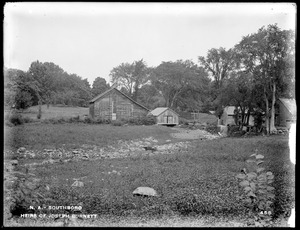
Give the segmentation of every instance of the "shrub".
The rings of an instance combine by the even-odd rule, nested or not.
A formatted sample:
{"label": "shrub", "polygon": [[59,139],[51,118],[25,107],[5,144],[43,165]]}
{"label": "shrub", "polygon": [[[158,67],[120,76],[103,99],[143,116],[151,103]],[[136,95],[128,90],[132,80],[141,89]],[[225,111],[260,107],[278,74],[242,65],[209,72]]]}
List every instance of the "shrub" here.
{"label": "shrub", "polygon": [[115,120],[111,122],[111,125],[116,126],[120,126],[124,125],[124,122],[120,120]]}
{"label": "shrub", "polygon": [[[274,180],[274,175],[271,171],[266,172],[265,168],[261,167],[261,165],[264,161],[261,160],[265,157],[261,154],[257,154],[257,149],[256,152],[249,157],[255,158],[247,160],[247,163],[251,163],[254,167],[254,171],[247,173],[245,168],[242,171],[242,173],[235,176],[242,181],[238,184],[243,188],[243,194],[240,198],[250,210],[254,212],[254,217],[254,222],[256,226],[267,226],[270,220],[270,216],[273,212],[272,208],[274,197],[275,199],[274,191],[274,187],[271,186]],[[259,216],[255,215],[257,213],[259,213]]]}
{"label": "shrub", "polygon": [[80,122],[80,116],[78,115],[74,117],[70,117],[68,120],[68,122],[73,123]]}
{"label": "shrub", "polygon": [[94,119],[93,123],[100,124],[109,124],[112,122],[110,120],[105,118],[100,117],[96,117],[98,118]]}
{"label": "shrub", "polygon": [[59,118],[54,118],[44,119],[42,122],[46,124],[50,124],[48,123],[55,124],[61,124],[66,122],[68,121],[64,118],[63,117]]}
{"label": "shrub", "polygon": [[[28,209],[31,206],[36,206],[45,203],[45,198],[43,195],[46,191],[45,187],[41,186],[40,180],[35,178],[33,174],[29,173],[27,168],[25,173],[18,171],[10,171],[6,176],[6,181],[5,192],[9,194],[7,197],[9,198],[7,205],[9,207],[10,213],[14,216],[19,216],[24,213],[32,213],[33,210]],[[13,181],[13,184],[9,183]]]}
{"label": "shrub", "polygon": [[153,115],[149,115],[147,116],[133,117],[126,120],[124,118],[125,123],[132,125],[152,125],[156,124],[156,119]]}
{"label": "shrub", "polygon": [[189,124],[189,120],[182,117],[179,117],[179,124],[188,125]]}
{"label": "shrub", "polygon": [[152,125],[156,124],[156,120],[155,116],[151,115],[147,115],[149,116],[141,117],[141,123],[144,125]]}
{"label": "shrub", "polygon": [[16,113],[13,113],[10,115],[8,120],[10,120],[8,121],[15,125],[22,125],[24,123],[24,119],[23,119],[22,115],[15,112]]}
{"label": "shrub", "polygon": [[86,123],[90,124],[93,123],[93,119],[90,117],[84,117],[83,122]]}
{"label": "shrub", "polygon": [[216,125],[209,124],[206,128],[205,130],[213,134],[218,134],[218,133],[220,130],[220,128]]}
{"label": "shrub", "polygon": [[25,117],[23,118],[24,122],[25,123],[29,123],[33,122],[33,119],[29,117]]}

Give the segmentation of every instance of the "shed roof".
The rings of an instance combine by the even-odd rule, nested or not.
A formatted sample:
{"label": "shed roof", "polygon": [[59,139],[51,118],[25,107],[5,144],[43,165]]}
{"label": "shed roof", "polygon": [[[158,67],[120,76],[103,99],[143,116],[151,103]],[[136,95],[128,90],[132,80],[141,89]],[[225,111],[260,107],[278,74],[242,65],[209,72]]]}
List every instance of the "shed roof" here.
{"label": "shed roof", "polygon": [[93,103],[98,100],[100,99],[109,93],[114,90],[121,94],[137,105],[148,111],[150,110],[132,99],[128,96],[120,91],[116,88],[115,87],[111,87],[111,88],[101,94],[100,94],[89,101],[89,103]]}
{"label": "shed roof", "polygon": [[282,103],[292,115],[296,115],[297,108],[296,107],[296,103],[295,99],[279,98],[279,101],[283,102]]}
{"label": "shed roof", "polygon": [[155,109],[150,112],[152,115],[157,116],[158,116],[167,110],[170,110],[179,116],[176,112],[167,107],[159,107]]}

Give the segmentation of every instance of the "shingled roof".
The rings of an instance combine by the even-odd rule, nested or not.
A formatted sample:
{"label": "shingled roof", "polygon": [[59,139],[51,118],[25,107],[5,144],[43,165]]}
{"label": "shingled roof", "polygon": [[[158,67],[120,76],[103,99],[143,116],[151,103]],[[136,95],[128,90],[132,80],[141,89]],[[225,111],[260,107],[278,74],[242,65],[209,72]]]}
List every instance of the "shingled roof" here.
{"label": "shingled roof", "polygon": [[150,112],[152,115],[157,116],[158,116],[164,112],[169,109],[170,110],[176,114],[178,115],[176,112],[167,107],[159,107],[155,109]]}
{"label": "shingled roof", "polygon": [[121,91],[114,87],[113,87],[109,89],[101,94],[100,94],[89,101],[90,104],[95,102],[96,101],[100,99],[109,93],[114,90],[121,94],[137,105],[147,110],[147,111],[151,111],[149,109],[135,101],[131,98],[125,94],[121,92]]}
{"label": "shingled roof", "polygon": [[296,116],[297,110],[296,103],[295,99],[279,98],[279,101],[283,102],[282,103],[293,116]]}

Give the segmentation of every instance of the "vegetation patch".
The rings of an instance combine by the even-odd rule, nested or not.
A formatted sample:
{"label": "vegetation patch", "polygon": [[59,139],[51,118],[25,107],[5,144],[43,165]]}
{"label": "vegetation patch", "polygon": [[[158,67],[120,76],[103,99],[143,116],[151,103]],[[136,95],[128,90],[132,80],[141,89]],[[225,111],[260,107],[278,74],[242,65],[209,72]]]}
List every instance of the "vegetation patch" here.
{"label": "vegetation patch", "polygon": [[[37,204],[64,205],[82,205],[81,213],[95,213],[100,215],[107,215],[125,217],[159,217],[163,215],[195,216],[200,215],[227,218],[237,216],[246,223],[249,216],[249,208],[244,202],[240,202],[239,198],[243,193],[243,187],[239,186],[240,180],[235,176],[248,165],[246,161],[256,148],[264,153],[265,159],[264,166],[266,171],[272,171],[274,175],[273,187],[282,193],[275,193],[272,217],[273,219],[286,214],[288,209],[293,207],[295,195],[294,190],[294,184],[285,182],[288,177],[293,178],[295,167],[289,162],[287,138],[280,136],[241,139],[237,138],[227,138],[195,142],[184,152],[179,149],[173,150],[171,154],[139,155],[120,159],[116,158],[88,161],[82,160],[40,165],[28,168],[28,172],[34,174],[33,178],[38,179],[37,186],[26,192],[32,194],[32,199],[35,199],[34,194],[39,192],[44,198],[38,197]],[[133,190],[140,186],[146,186],[154,188],[158,193],[160,197],[137,197],[132,195]],[[28,207],[27,200],[18,199],[14,207]],[[19,182],[15,184],[14,191],[16,192],[22,189],[21,184],[26,183],[19,178]],[[15,167],[16,171],[26,174],[26,169],[22,167]],[[32,181],[23,177],[27,182],[30,186]],[[286,175],[283,178],[277,175]],[[75,185],[75,181],[81,182]]]}

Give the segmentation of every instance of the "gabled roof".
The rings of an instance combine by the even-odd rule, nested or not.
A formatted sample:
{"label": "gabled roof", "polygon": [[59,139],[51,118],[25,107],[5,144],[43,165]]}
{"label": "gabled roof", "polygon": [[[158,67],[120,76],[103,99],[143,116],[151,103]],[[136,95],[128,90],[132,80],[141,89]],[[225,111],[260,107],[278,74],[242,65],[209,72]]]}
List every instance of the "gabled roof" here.
{"label": "gabled roof", "polygon": [[111,92],[112,91],[114,90],[121,94],[137,105],[148,111],[150,110],[132,99],[128,96],[117,89],[118,88],[113,87],[111,88],[99,95],[95,97],[91,100],[90,99],[89,103],[93,103],[98,100],[100,99]]}
{"label": "gabled roof", "polygon": [[150,112],[152,115],[157,116],[158,116],[167,110],[170,110],[179,116],[176,112],[167,107],[159,107],[155,109]]}
{"label": "gabled roof", "polygon": [[292,115],[296,115],[297,110],[296,103],[295,99],[279,98],[279,101],[283,102],[282,103]]}

